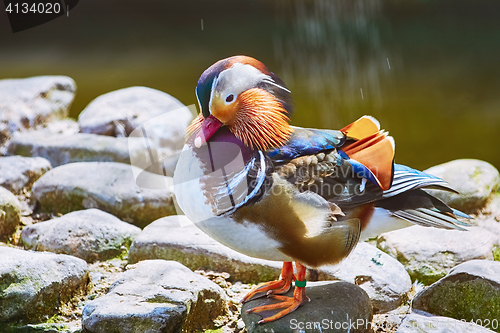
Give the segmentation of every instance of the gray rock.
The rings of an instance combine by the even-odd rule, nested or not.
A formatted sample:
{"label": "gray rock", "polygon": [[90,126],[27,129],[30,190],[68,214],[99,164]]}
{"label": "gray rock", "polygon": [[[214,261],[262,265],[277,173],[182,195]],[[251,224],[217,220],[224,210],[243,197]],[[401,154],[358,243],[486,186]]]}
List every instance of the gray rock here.
{"label": "gray rock", "polygon": [[96,209],[85,210],[69,213],[59,218],[27,226],[22,230],[21,239],[26,248],[38,251],[45,251],[76,256],[89,262],[93,262],[97,260],[103,261],[121,255],[123,251],[123,247],[129,248],[133,240],[142,230],[137,227],[122,221],[112,215]]}
{"label": "gray rock", "polygon": [[[193,117],[193,113],[175,98],[163,92],[154,89],[143,87],[131,87],[108,93],[97,98],[93,101],[80,113],[78,121],[81,133],[90,133],[121,137],[134,137],[146,140],[154,147],[155,162],[162,163],[163,167],[157,168],[161,171],[166,170],[171,177],[178,157],[177,153],[183,148],[187,128]],[[138,159],[138,164],[143,164]],[[134,161],[132,165],[138,165]]]}
{"label": "gray rock", "polygon": [[477,323],[481,322],[484,327],[489,323],[489,328],[493,328],[495,331],[500,332],[500,326],[492,327],[493,320],[500,320],[500,262],[484,260],[472,260],[457,266],[452,269],[448,275],[422,291],[413,299],[413,308],[419,310],[435,315],[450,317],[457,319],[465,319],[467,322],[472,320]]}
{"label": "gray rock", "polygon": [[281,271],[282,263],[249,257],[233,250],[216,241],[195,226],[183,215],[161,218],[147,226],[133,242],[129,252],[129,262],[134,263],[148,259],[156,259],[175,260],[194,270],[201,269],[226,272],[231,274],[231,279],[248,283],[255,283],[277,279]]}
{"label": "gray rock", "polygon": [[68,115],[68,110],[74,98],[76,88],[75,83],[71,78],[64,76],[40,76],[24,79],[12,79],[0,80],[0,146],[11,137],[13,132],[22,131],[33,128],[47,123],[53,120],[63,118]]}
{"label": "gray rock", "polygon": [[214,327],[214,320],[227,312],[226,304],[227,298],[221,288],[206,278],[194,273],[178,262],[159,260],[149,260],[138,263],[135,268],[124,272],[111,286],[107,294],[86,304],[83,310],[82,322],[85,330],[94,333],[125,332],[182,332],[194,332],[198,330]]}
{"label": "gray rock", "polygon": [[39,157],[31,158],[19,156],[9,156],[7,157],[0,157],[0,185],[6,188],[13,193],[20,194],[25,190],[30,190],[33,183],[45,173],[53,167],[48,160]]}
{"label": "gray rock", "polygon": [[[497,237],[496,248],[493,252],[497,252],[500,256],[500,223],[495,219],[497,218],[491,216],[485,219],[476,220],[475,222],[477,226],[481,228],[489,231]],[[494,260],[500,261],[500,257],[499,257]]]}
{"label": "gray rock", "polygon": [[403,302],[407,300],[407,294],[410,290],[412,285],[410,277],[402,264],[395,259],[368,243],[360,242],[349,256],[339,264],[334,266],[324,266],[318,269],[318,280],[329,280],[336,279],[357,284],[367,293],[370,298],[375,313],[386,312],[394,309],[400,306]]}
{"label": "gray rock", "polygon": [[88,278],[87,263],[80,259],[70,256],[47,253],[30,252],[6,247],[0,247],[0,322],[6,322],[20,319],[29,320],[39,320],[43,317],[55,314],[58,310],[62,306],[74,296],[85,292],[87,288]]}
{"label": "gray rock", "polygon": [[406,316],[396,332],[399,333],[492,333],[493,331],[470,322],[466,322],[446,317],[420,315],[422,314],[411,313]]}
{"label": "gray rock", "polygon": [[21,205],[18,199],[11,192],[4,188],[0,186],[0,239],[3,239],[11,235],[16,229],[20,222],[21,214]]}
{"label": "gray rock", "polygon": [[[472,221],[477,226],[487,230],[491,232],[497,236],[499,241],[499,247],[500,245],[500,193],[496,193],[491,199],[488,204],[480,213],[476,215]],[[498,260],[500,261],[500,256]]]}
{"label": "gray rock", "polygon": [[493,194],[497,192],[500,186],[500,176],[498,171],[495,167],[488,163],[483,161],[471,159],[460,159],[432,167],[424,171],[439,177],[445,180],[456,190],[461,194],[455,194],[447,191],[429,190],[430,193],[454,208],[461,210],[468,213],[473,213],[484,207]]}
{"label": "gray rock", "polygon": [[[114,215],[124,221],[143,227],[160,217],[175,214],[174,199],[173,193],[168,189],[172,182],[172,178],[150,174],[129,165],[111,162],[102,163],[98,162],[83,162],[81,163],[73,163],[57,167],[44,174],[33,186],[33,195],[39,202],[42,209],[47,212],[62,213],[91,208],[97,208]],[[142,188],[136,185],[134,173],[138,173],[149,188]]]}
{"label": "gray rock", "polygon": [[79,133],[79,127],[77,122],[71,118],[67,118],[65,119],[53,121],[45,125],[46,126],[39,130],[41,130],[47,133],[54,134],[74,134]]}
{"label": "gray rock", "polygon": [[[372,316],[372,309],[368,295],[359,287],[350,283],[338,281],[339,282],[307,282],[306,293],[311,301],[302,305],[298,309],[282,318],[275,321],[263,324],[257,324],[261,317],[260,315],[269,316],[280,310],[262,312],[258,314],[253,313],[245,314],[246,310],[254,307],[278,302],[268,298],[259,298],[246,303],[242,306],[242,318],[245,323],[248,333],[275,332],[283,333],[290,332],[369,332]],[[286,294],[292,296],[293,288]]]}
{"label": "gray rock", "polygon": [[81,333],[81,324],[80,326],[73,324],[74,325],[69,325],[65,323],[40,323],[38,324],[29,324],[25,325],[21,324],[8,324],[2,327],[3,331],[1,332],[12,333],[62,333],[60,332],[69,333]]}
{"label": "gray rock", "polygon": [[493,259],[493,251],[499,239],[490,232],[482,228],[472,227],[467,231],[448,230],[415,226],[381,234],[377,241],[377,247],[395,258],[404,265],[412,280],[417,280],[428,285],[445,276],[452,267],[469,260],[476,259]]}
{"label": "gray rock", "polygon": [[116,138],[98,135],[75,133],[77,134],[52,134],[45,131],[30,131],[32,132],[19,133],[13,137],[8,146],[8,154],[32,157],[38,156],[49,160],[54,167],[70,163],[79,162],[116,162],[130,164],[130,159],[144,161],[149,159],[148,149],[144,140],[137,138]]}

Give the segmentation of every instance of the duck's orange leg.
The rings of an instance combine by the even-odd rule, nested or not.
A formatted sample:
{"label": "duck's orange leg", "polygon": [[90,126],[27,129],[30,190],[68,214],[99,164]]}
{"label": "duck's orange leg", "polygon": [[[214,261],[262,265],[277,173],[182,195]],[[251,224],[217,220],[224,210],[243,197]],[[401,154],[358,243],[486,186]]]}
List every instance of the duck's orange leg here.
{"label": "duck's orange leg", "polygon": [[241,301],[241,303],[247,302],[257,294],[260,293],[267,292],[266,295],[277,294],[282,294],[288,292],[294,279],[293,266],[291,262],[284,262],[283,265],[281,275],[281,279],[279,280],[263,283],[260,284],[251,290]]}
{"label": "duck's orange leg", "polygon": [[[306,267],[296,261],[297,277],[296,284],[293,297],[271,295],[268,297],[275,299],[282,301],[282,302],[274,304],[266,305],[261,306],[250,309],[246,311],[247,313],[254,312],[260,312],[269,310],[285,308],[285,309],[272,316],[264,318],[258,322],[259,324],[269,322],[281,318],[297,309],[300,305],[309,300],[305,292],[305,279]],[[300,282],[300,286],[296,285]]]}

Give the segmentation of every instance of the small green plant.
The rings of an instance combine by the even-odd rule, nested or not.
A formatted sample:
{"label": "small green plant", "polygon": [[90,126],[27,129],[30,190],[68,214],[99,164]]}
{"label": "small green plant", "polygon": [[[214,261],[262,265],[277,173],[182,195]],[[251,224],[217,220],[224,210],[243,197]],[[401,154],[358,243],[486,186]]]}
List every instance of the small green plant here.
{"label": "small green plant", "polygon": [[493,251],[493,259],[496,261],[500,261],[500,247],[496,247]]}
{"label": "small green plant", "polygon": [[219,329],[210,330],[212,329],[206,330],[205,329],[204,333],[222,333],[224,332],[222,328],[217,328]]}
{"label": "small green plant", "polygon": [[64,318],[57,314],[54,315],[45,322],[49,324],[56,323],[60,323],[64,322]]}

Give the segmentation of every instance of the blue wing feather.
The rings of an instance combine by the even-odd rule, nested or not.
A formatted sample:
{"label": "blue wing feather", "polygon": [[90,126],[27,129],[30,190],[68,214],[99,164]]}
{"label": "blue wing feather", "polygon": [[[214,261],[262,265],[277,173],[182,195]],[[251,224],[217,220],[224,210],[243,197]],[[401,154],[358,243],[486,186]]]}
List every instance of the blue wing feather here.
{"label": "blue wing feather", "polygon": [[327,130],[309,129],[297,127],[292,127],[294,130],[290,139],[284,146],[276,148],[267,152],[267,154],[274,162],[285,162],[301,156],[316,154],[322,151],[330,150],[340,146],[345,142],[345,137],[342,132],[334,130]]}

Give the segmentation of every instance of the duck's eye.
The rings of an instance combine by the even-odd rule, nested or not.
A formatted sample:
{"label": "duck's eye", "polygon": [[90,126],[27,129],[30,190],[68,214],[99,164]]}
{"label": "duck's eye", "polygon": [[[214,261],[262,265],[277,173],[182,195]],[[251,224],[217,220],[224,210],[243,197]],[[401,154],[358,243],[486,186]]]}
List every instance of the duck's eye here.
{"label": "duck's eye", "polygon": [[234,100],[234,96],[235,95],[231,94],[227,96],[225,101],[227,102],[225,103],[230,103]]}

